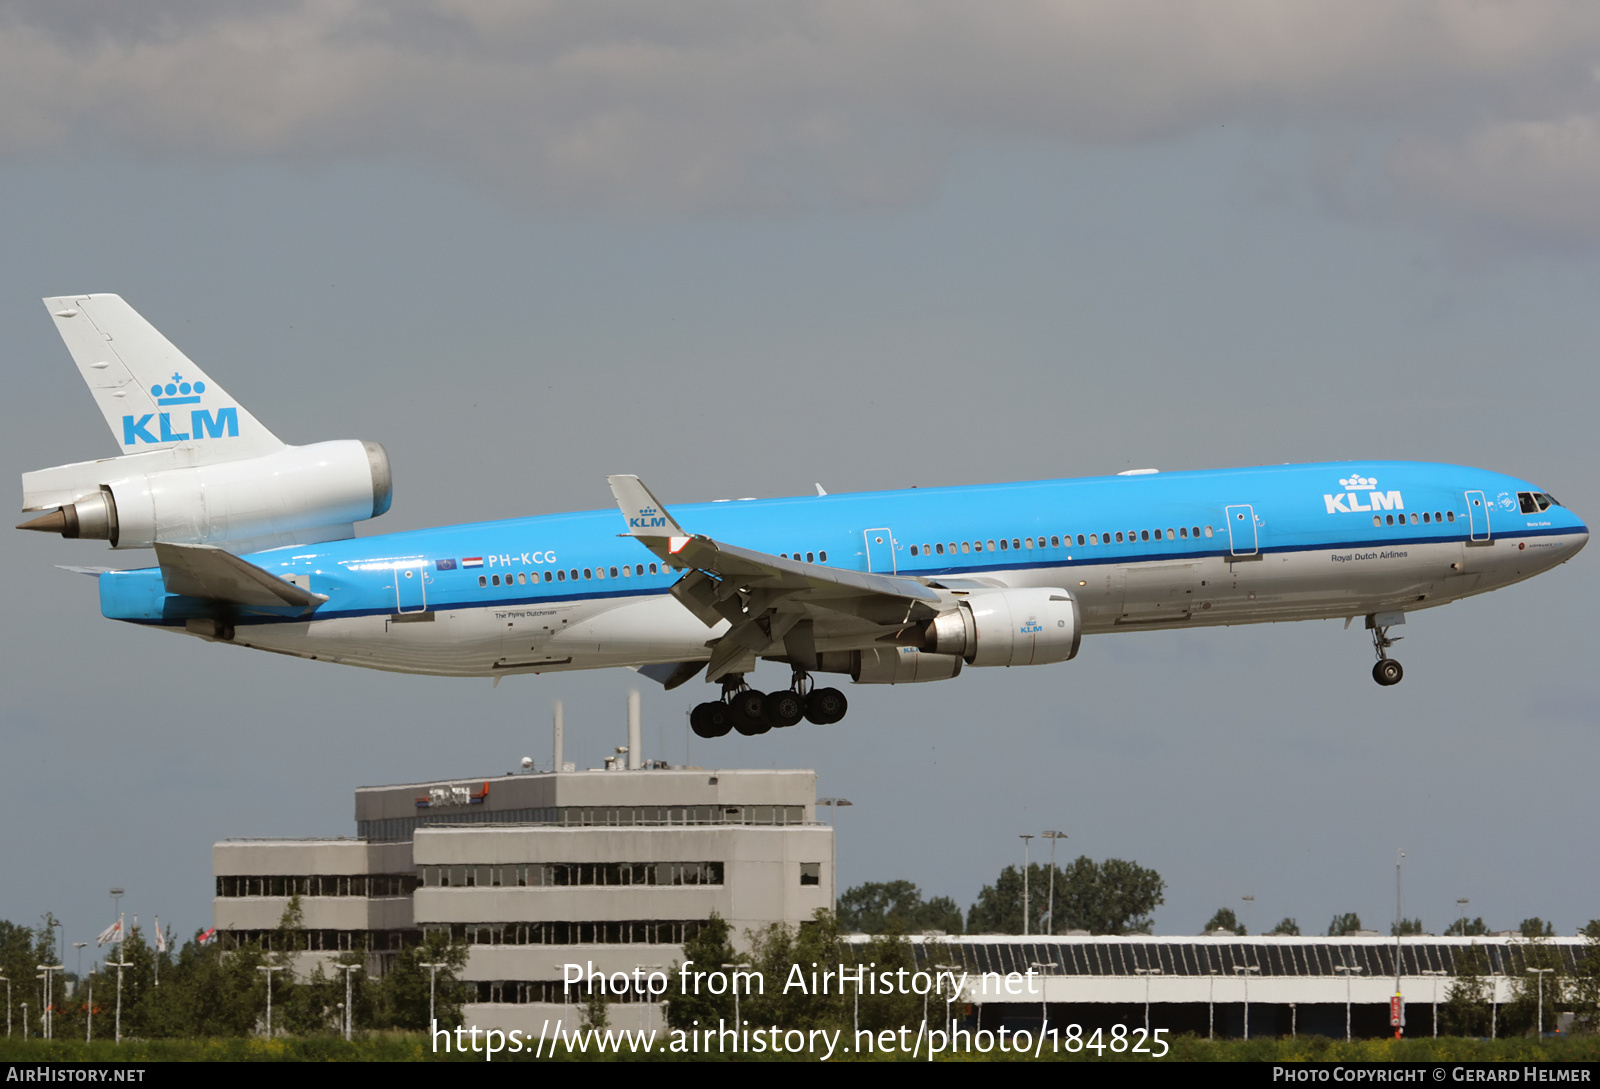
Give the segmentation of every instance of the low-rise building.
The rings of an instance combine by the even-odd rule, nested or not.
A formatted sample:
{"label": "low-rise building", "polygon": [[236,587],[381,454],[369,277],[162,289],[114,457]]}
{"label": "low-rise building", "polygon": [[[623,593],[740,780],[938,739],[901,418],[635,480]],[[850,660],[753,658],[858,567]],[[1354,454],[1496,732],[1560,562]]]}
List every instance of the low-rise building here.
{"label": "low-rise building", "polygon": [[[581,993],[565,986],[575,964],[610,977],[655,968],[666,971],[683,956],[682,945],[714,914],[728,921],[737,937],[777,922],[795,926],[834,902],[833,830],[817,820],[814,771],[709,770],[683,767],[621,768],[568,771],[359,788],[355,795],[356,836],[336,839],[230,839],[214,845],[214,924],[226,944],[254,941],[270,946],[292,896],[300,896],[303,951],[295,967],[305,975],[345,950],[368,950],[368,970],[381,975],[399,951],[437,928],[469,942],[464,980],[477,992],[466,1016],[473,1025],[537,1031],[542,1019],[574,1018]],[[619,997],[644,1024],[659,1023],[660,1005],[636,987]]]}

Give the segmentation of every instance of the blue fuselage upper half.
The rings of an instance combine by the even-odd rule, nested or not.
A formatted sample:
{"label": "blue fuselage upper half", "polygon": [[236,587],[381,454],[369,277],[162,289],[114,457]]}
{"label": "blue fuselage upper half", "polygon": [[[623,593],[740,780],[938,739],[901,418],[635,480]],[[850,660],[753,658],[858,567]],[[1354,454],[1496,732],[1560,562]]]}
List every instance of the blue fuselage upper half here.
{"label": "blue fuselage upper half", "polygon": [[[762,552],[848,570],[937,578],[998,576],[1020,569],[1073,568],[1323,550],[1393,550],[1396,546],[1587,534],[1583,521],[1534,484],[1499,473],[1462,466],[1404,462],[1343,462],[1209,471],[1175,472],[825,496],[672,505],[671,512],[685,531]],[[328,599],[307,618],[300,609],[250,610],[239,621],[266,623],[661,594],[679,577],[632,537],[614,508],[453,526],[272,550],[251,555],[250,562]],[[176,624],[215,612],[213,603],[166,592],[159,568],[105,573],[99,579],[105,616],[134,622]]]}

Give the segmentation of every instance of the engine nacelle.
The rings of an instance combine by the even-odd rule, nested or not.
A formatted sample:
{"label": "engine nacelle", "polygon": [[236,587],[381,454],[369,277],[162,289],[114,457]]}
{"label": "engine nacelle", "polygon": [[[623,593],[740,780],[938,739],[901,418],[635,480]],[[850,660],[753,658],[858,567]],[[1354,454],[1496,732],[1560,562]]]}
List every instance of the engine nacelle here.
{"label": "engine nacelle", "polygon": [[956,608],[938,616],[926,627],[920,649],[939,655],[955,656],[976,667],[1048,664],[1068,660],[1076,656],[1082,633],[1080,609],[1072,593],[1059,587],[979,591],[961,600]]}
{"label": "engine nacelle", "polygon": [[910,647],[868,648],[852,653],[852,681],[862,684],[891,684],[914,683],[951,679],[959,675],[964,661],[959,656],[926,652]]}
{"label": "engine nacelle", "polygon": [[[64,537],[108,540],[113,548],[146,548],[155,543],[250,543],[259,548],[351,536],[351,523],[375,517],[388,510],[392,499],[392,477],[385,449],[376,442],[341,440],[283,449],[258,457],[123,475],[100,484],[98,493],[86,494],[19,528],[58,532]],[[118,459],[103,463],[113,473]]]}

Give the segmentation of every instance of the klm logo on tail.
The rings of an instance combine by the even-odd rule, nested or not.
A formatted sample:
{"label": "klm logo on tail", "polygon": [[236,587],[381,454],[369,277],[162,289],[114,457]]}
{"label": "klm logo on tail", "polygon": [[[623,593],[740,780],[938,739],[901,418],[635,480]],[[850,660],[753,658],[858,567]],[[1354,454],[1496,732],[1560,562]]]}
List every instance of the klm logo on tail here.
{"label": "klm logo on tail", "polygon": [[[238,409],[229,406],[213,413],[204,409],[194,409],[189,414],[189,431],[173,431],[172,413],[164,412],[122,416],[124,446],[135,446],[140,443],[159,444],[205,438],[239,437]],[[174,374],[170,383],[151,385],[150,391],[160,406],[198,404],[206,388],[205,382],[185,382],[180,374]],[[151,432],[152,421],[159,417],[158,431]]]}
{"label": "klm logo on tail", "polygon": [[647,528],[663,528],[667,526],[667,520],[665,516],[661,515],[657,507],[645,507],[639,509],[637,516],[633,516],[628,519],[630,529]]}
{"label": "klm logo on tail", "polygon": [[[130,415],[123,415],[123,445],[128,446],[144,443],[156,444],[205,438],[237,437],[239,433],[238,410],[234,406],[216,410],[215,415],[203,408],[190,412],[189,431],[177,432],[172,430],[171,413],[166,412],[146,414],[137,417]],[[151,432],[152,420],[159,418],[158,432]]]}
{"label": "klm logo on tail", "polygon": [[[1385,492],[1377,490],[1378,480],[1357,475],[1339,480],[1339,484],[1347,490],[1342,494],[1324,494],[1326,513],[1370,512],[1377,510],[1404,510],[1402,492],[1395,490]],[[1363,495],[1370,501],[1365,506],[1360,500]]]}

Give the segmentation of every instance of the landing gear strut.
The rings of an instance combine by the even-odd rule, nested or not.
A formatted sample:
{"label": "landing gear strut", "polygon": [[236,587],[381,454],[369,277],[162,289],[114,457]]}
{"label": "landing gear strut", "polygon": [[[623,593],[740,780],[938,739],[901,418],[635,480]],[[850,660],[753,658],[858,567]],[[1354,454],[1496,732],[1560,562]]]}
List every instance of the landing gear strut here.
{"label": "landing gear strut", "polygon": [[802,718],[815,724],[829,724],[841,721],[849,705],[843,693],[833,688],[813,689],[810,674],[795,668],[790,688],[769,694],[747,687],[742,674],[730,674],[722,679],[723,693],[720,700],[699,704],[691,712],[690,723],[695,735],[705,738],[721,737],[734,730],[747,737],[762,734],[774,728],[786,728],[798,724]]}
{"label": "landing gear strut", "polygon": [[1389,637],[1388,626],[1373,626],[1371,630],[1377,661],[1372,671],[1373,678],[1380,686],[1391,686],[1399,683],[1403,677],[1403,668],[1400,662],[1387,656],[1387,650],[1403,637]]}

